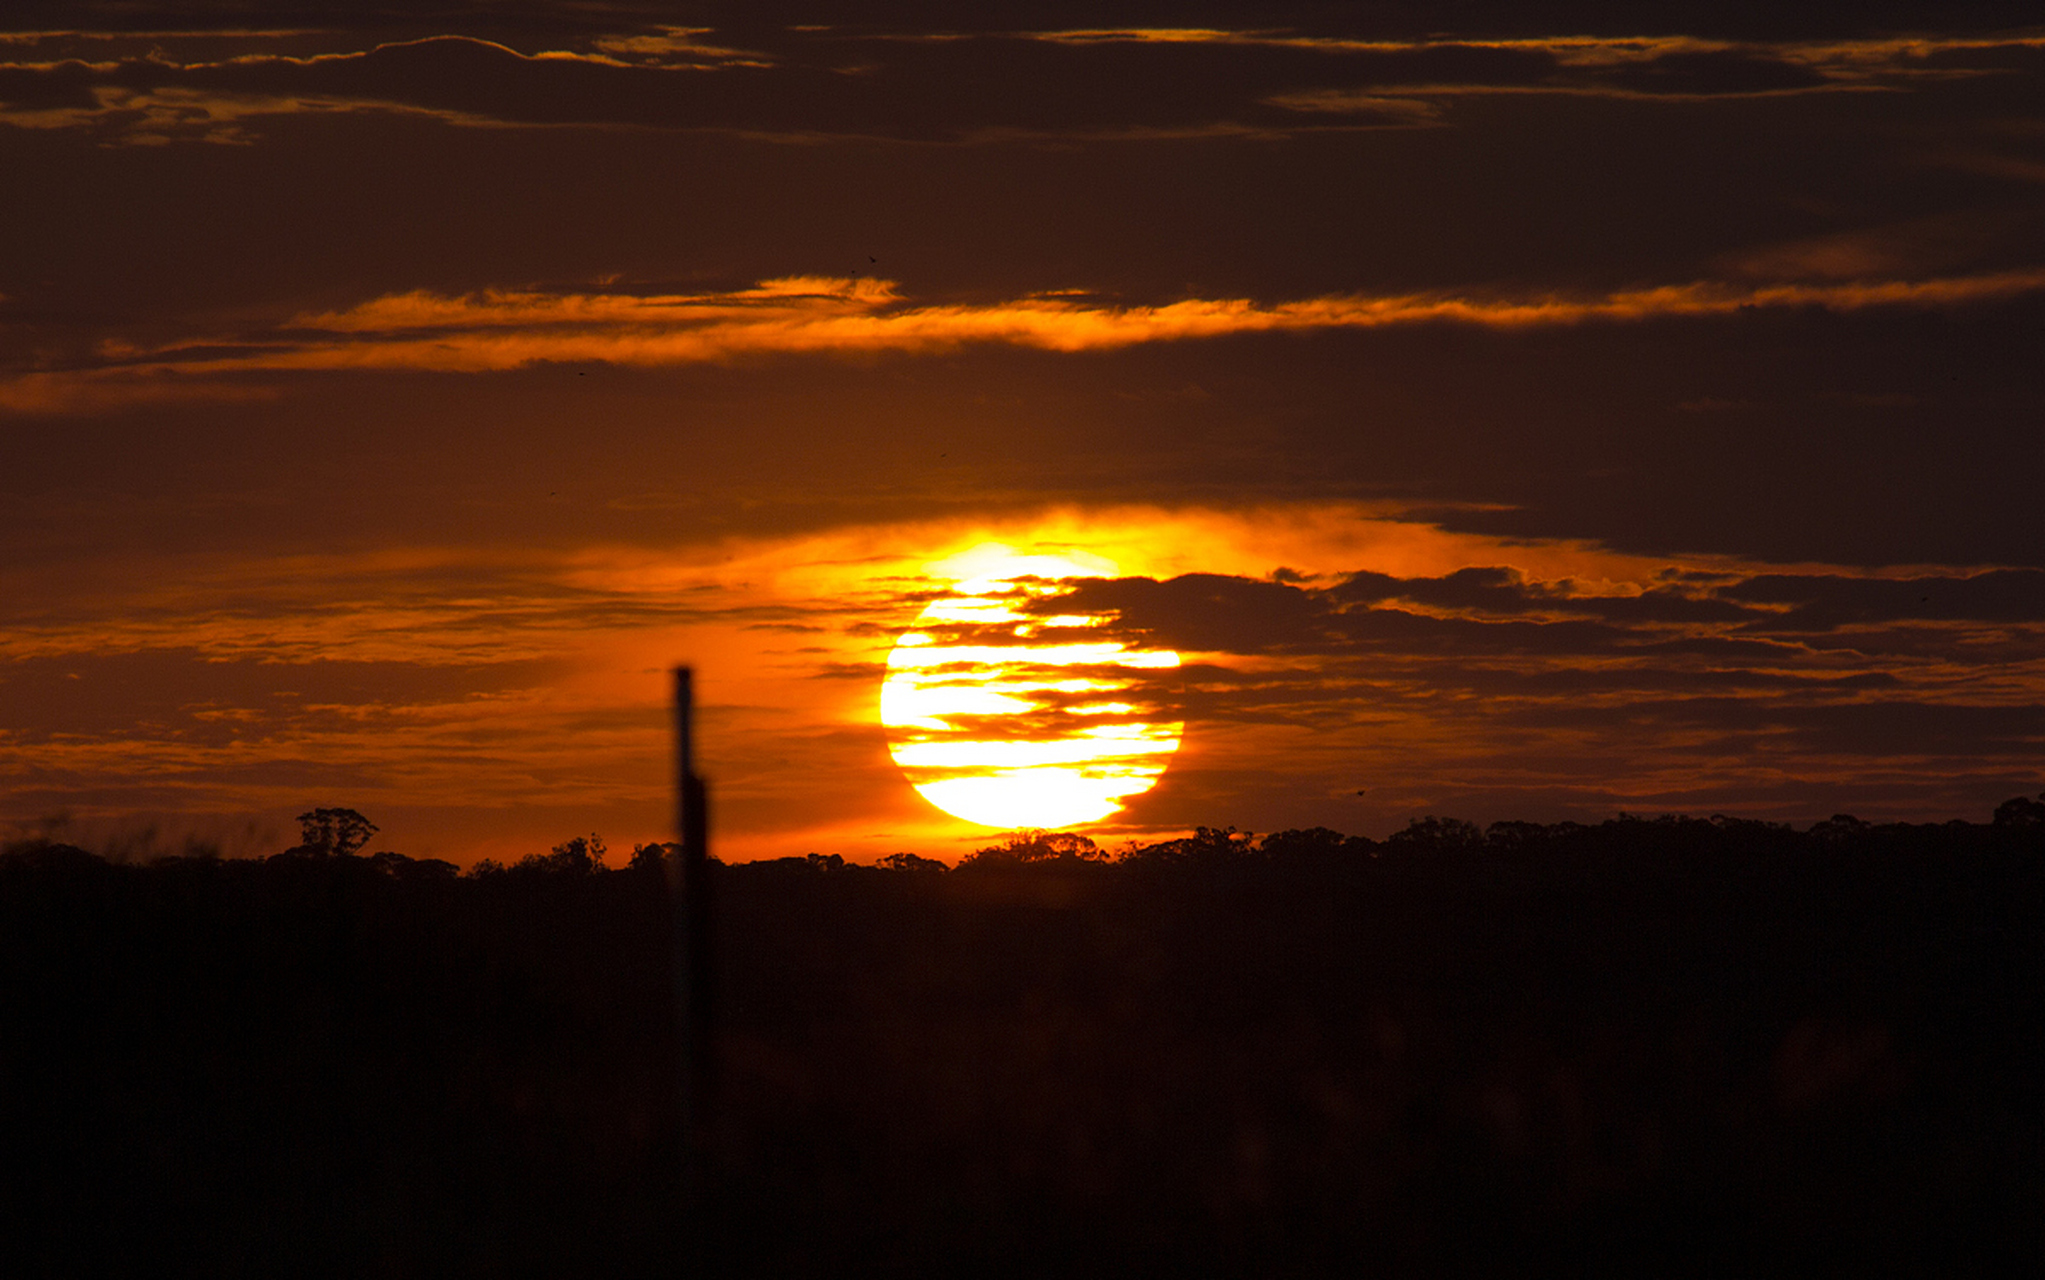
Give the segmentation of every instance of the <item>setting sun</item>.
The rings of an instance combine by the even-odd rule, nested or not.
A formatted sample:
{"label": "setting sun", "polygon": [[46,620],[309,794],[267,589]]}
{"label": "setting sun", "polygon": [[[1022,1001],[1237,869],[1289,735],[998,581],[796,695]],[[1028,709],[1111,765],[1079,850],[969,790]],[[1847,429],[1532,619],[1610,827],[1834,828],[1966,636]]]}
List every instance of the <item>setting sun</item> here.
{"label": "setting sun", "polygon": [[890,653],[880,707],[894,759],[924,798],[956,817],[995,828],[1066,827],[1100,821],[1155,784],[1179,743],[1184,724],[1161,719],[1147,690],[1157,672],[1178,668],[1179,656],[1170,650],[1137,648],[1097,631],[1106,619],[1088,614],[1053,615],[1032,611],[1031,603],[1053,596],[1071,580],[1113,575],[1112,563],[1083,553],[1023,555],[1002,544],[984,544],[931,568],[956,582],[950,593],[927,606]]}

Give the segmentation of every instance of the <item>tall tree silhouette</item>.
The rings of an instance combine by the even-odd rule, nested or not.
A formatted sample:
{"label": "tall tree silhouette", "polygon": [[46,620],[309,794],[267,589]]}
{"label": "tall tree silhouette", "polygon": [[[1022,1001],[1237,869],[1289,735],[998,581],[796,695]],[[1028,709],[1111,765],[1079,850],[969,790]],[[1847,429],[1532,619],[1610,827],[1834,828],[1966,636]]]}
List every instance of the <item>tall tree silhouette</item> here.
{"label": "tall tree silhouette", "polygon": [[380,828],[354,809],[321,807],[296,816],[302,830],[300,846],[294,852],[327,856],[348,856],[361,849]]}

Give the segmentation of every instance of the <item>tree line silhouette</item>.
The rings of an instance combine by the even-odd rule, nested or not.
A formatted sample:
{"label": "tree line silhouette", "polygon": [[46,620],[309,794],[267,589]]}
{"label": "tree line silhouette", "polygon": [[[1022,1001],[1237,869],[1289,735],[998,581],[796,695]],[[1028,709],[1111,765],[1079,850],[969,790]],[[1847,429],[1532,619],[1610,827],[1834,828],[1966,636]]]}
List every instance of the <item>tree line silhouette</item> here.
{"label": "tree line silhouette", "polygon": [[1224,827],[1109,852],[1076,832],[1017,832],[950,867],[906,852],[865,867],[828,854],[713,867],[716,1081],[691,1135],[681,1127],[667,844],[640,845],[617,867],[594,834],[510,864],[472,867],[370,850],[376,825],[349,808],[309,810],[298,846],[261,861],[185,855],[119,865],[52,840],[18,840],[0,854],[0,1189],[22,1227],[0,1243],[12,1275],[188,1270],[214,1274],[640,1275],[703,1266],[713,1274],[1318,1274],[1331,1272],[1801,1275],[1832,1270],[2001,1272],[2045,1241],[2045,796],[2007,801],[1987,823],[1871,824],[1843,815],[1804,829],[1743,819],[1621,816],[1598,824],[1419,820],[1382,841],[1315,828],[1255,836]]}

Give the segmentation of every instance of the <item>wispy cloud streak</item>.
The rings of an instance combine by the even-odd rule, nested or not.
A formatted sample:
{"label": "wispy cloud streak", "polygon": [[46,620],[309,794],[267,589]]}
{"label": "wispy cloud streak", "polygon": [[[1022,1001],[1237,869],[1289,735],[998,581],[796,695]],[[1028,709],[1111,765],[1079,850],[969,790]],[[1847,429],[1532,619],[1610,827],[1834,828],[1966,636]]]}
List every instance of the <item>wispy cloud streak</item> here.
{"label": "wispy cloud streak", "polygon": [[[1684,35],[1379,40],[1281,31],[1180,28],[948,33],[792,29],[748,32],[740,49],[709,28],[654,25],[605,30],[573,22],[519,47],[459,30],[377,39],[360,32],[279,31],[118,33],[77,31],[0,34],[0,125],[92,131],[109,144],[252,143],[257,119],[355,112],[428,115],[455,127],[622,127],[712,131],[788,141],[850,136],[975,144],[1055,136],[1081,142],[1193,137],[1276,137],[1331,128],[1330,115],[1378,118],[1374,127],[1436,126],[1443,99],[1499,93],[1694,101],[1929,87],[1944,81],[2033,72],[2045,36],[2034,32],[1831,40],[1723,40]],[[1040,100],[1032,88],[1053,72],[1063,89],[1055,102]],[[988,80],[1018,86],[1013,95],[981,93]],[[952,107],[940,124],[928,107],[939,101]]]}
{"label": "wispy cloud streak", "polygon": [[597,363],[644,367],[677,366],[760,356],[927,352],[976,343],[1075,353],[1242,335],[1451,324],[1503,329],[1728,316],[1755,309],[1817,308],[1841,313],[1880,308],[1940,308],[1987,302],[2045,291],[2045,269],[1935,278],[1755,284],[1704,281],[1598,294],[1476,295],[1437,293],[1332,295],[1270,304],[1247,299],[1190,299],[1154,305],[1120,305],[1082,294],[1045,294],[983,304],[915,304],[888,281],[805,276],[770,280],[748,290],[684,295],[487,291],[455,297],[421,290],[381,297],[345,310],[297,316],[270,331],[144,349],[109,341],[92,367],[26,372],[0,384],[0,410],[58,412],[98,409],[119,401],[211,394],[230,375],[305,371],[390,370],[460,373],[507,371],[545,363]]}

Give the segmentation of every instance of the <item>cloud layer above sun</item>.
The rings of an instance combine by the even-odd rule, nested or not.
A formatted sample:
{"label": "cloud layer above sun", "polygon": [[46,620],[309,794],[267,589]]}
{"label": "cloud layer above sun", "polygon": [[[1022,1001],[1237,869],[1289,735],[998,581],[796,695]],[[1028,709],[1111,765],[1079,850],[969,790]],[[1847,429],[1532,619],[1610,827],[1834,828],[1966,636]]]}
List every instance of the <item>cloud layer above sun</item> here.
{"label": "cloud layer above sun", "polygon": [[662,367],[772,355],[844,355],[933,352],[966,344],[998,344],[1068,353],[1252,334],[1353,330],[1424,324],[1468,324],[1500,329],[1732,315],[1761,308],[1806,308],[1844,313],[1877,308],[1934,309],[2045,292],[2045,268],[1948,277],[1800,282],[1704,281],[1592,295],[1458,296],[1448,294],[1340,295],[1265,304],[1246,299],[1193,299],[1129,306],[1066,292],[984,304],[916,304],[884,279],[785,277],[739,291],[698,295],[560,294],[491,290],[455,298],[423,291],[381,297],[341,311],[297,316],[269,331],[217,337],[148,349],[109,339],[83,367],[18,374],[0,384],[0,411],[91,411],[121,402],[262,395],[262,389],[221,379],[231,375],[324,371],[502,372],[550,362]]}
{"label": "cloud layer above sun", "polygon": [[[1287,137],[1320,129],[1439,127],[1456,100],[1493,95],[1573,96],[1648,101],[1731,101],[1771,96],[1902,91],[1921,84],[2029,69],[2045,40],[2029,31],[1783,39],[1648,34],[1370,38],[1296,30],[1153,27],[1033,30],[984,24],[933,31],[909,25],[771,26],[752,22],[743,36],[614,16],[562,7],[545,26],[499,37],[402,27],[353,33],[322,29],[119,32],[21,30],[0,39],[0,126],[89,132],[116,145],[249,144],[283,117],[359,114],[414,115],[465,128],[591,127],[715,131],[801,143],[847,137],[974,145],[1033,138]],[[1057,96],[1014,93],[1020,84],[1059,84]]]}

